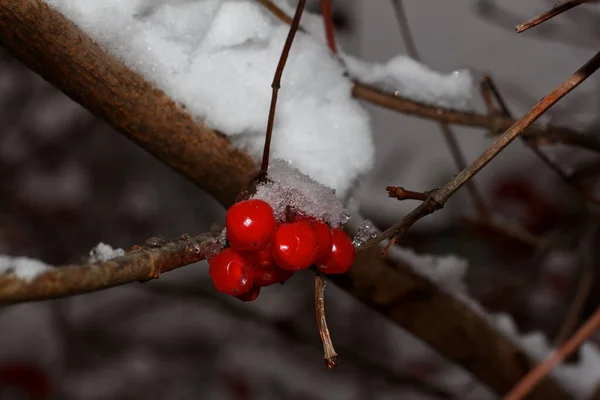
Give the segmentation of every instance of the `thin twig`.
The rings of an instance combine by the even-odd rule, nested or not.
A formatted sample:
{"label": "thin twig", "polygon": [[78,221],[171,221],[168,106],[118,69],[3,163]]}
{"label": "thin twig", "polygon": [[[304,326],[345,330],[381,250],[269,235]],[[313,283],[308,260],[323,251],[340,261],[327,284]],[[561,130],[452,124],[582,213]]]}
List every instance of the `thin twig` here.
{"label": "thin twig", "polygon": [[[597,198],[592,194],[581,184],[575,180],[571,179],[567,173],[563,171],[563,169],[540,149],[533,141],[521,136],[522,140],[526,145],[538,158],[558,175],[568,185],[577,191],[581,197],[600,206],[600,199]],[[484,89],[488,89],[498,103],[503,116],[511,117],[511,113],[497,87],[490,76],[485,76],[482,82],[482,86]]]}
{"label": "thin twig", "polygon": [[338,355],[335,351],[327,325],[325,311],[325,302],[324,293],[326,284],[324,276],[321,272],[317,272],[315,278],[315,305],[317,325],[323,346],[324,352],[324,359],[325,365],[328,370],[331,370],[337,366],[336,360]]}
{"label": "thin twig", "polygon": [[515,386],[504,398],[504,400],[518,400],[524,398],[530,391],[535,386],[558,364],[576,350],[597,330],[600,325],[600,306],[586,323],[559,349],[549,358],[543,361]]}
{"label": "thin twig", "polygon": [[598,232],[598,227],[594,225],[591,229],[587,229],[581,244],[582,260],[582,268],[577,286],[575,289],[572,301],[560,328],[554,340],[554,347],[558,348],[563,345],[575,330],[582,316],[582,312],[592,289],[595,277],[595,263],[594,263],[596,247],[596,236]]}
{"label": "thin twig", "polygon": [[469,180],[474,176],[536,120],[548,109],[587,78],[600,67],[600,52],[598,52],[587,63],[550,93],[541,100],[526,114],[511,127],[468,167],[462,171],[441,188],[433,190],[426,200],[402,220],[389,228],[377,237],[361,246],[361,250],[371,247],[386,239],[392,238],[386,249],[411,226],[420,219],[443,207],[449,198]]}
{"label": "thin twig", "polygon": [[200,261],[217,251],[220,247],[211,234],[198,234],[190,237],[186,235],[176,240],[162,244],[157,247],[148,247],[136,246],[125,255],[103,262],[79,265],[69,265],[52,268],[30,281],[21,279],[12,274],[0,275],[0,305],[5,305],[28,301],[43,300],[69,296],[101,290],[137,281],[145,281],[157,278],[163,273],[193,263]]}
{"label": "thin twig", "polygon": [[528,29],[538,25],[554,17],[579,5],[583,3],[598,0],[569,0],[561,3],[557,4],[551,9],[541,14],[515,26],[517,33],[520,33]]}
{"label": "thin twig", "polygon": [[282,75],[294,38],[299,26],[300,21],[306,0],[299,0],[298,3],[295,14],[291,23],[289,31],[279,60],[271,87],[272,87],[272,97],[269,112],[266,134],[262,160],[261,167],[258,176],[258,178],[264,177],[267,173],[269,162],[270,150],[276,107],[278,92],[280,88]]}
{"label": "thin twig", "polygon": [[[352,94],[355,97],[373,104],[399,112],[404,114],[426,119],[450,124],[484,128],[495,134],[505,131],[514,125],[516,120],[501,116],[485,115],[477,113],[461,111],[419,103],[411,99],[402,97],[392,93],[386,93],[374,87],[355,80],[353,83]],[[522,135],[540,141],[546,144],[557,143],[579,147],[600,153],[600,140],[594,136],[575,131],[565,127],[556,126],[540,127],[535,125],[528,127]],[[292,20],[276,5],[270,0],[256,0],[283,22],[288,23]],[[302,31],[302,26],[298,29]]]}
{"label": "thin twig", "polygon": [[[413,37],[407,19],[403,4],[403,0],[392,0],[398,22],[403,40],[408,53],[415,60],[420,61],[420,57]],[[457,167],[459,171],[465,169],[467,164],[458,144],[455,134],[446,123],[440,123],[439,127]],[[488,213],[483,197],[473,181],[469,181],[466,186],[479,214],[483,215]]]}
{"label": "thin twig", "polygon": [[334,26],[331,0],[320,0],[320,5],[323,18],[324,25],[326,38],[328,46],[333,54],[337,54],[337,49],[335,37],[335,31]]}
{"label": "thin twig", "polygon": [[404,188],[403,187],[387,186],[386,189],[388,192],[388,197],[392,197],[402,201],[403,200],[415,200],[424,201],[427,197],[427,193],[411,191]]}

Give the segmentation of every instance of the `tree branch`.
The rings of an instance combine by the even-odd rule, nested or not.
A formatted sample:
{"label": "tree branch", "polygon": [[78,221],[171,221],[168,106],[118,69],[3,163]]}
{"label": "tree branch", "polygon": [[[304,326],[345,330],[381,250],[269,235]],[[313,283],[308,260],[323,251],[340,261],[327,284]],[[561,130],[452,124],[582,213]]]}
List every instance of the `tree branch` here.
{"label": "tree branch", "polygon": [[[226,205],[230,205],[257,169],[250,157],[233,149],[225,138],[204,126],[195,124],[193,118],[162,93],[103,51],[84,33],[39,0],[6,0],[0,3],[0,43],[28,66],[96,114],[106,120],[145,149],[205,189]],[[504,393],[528,371],[531,364],[519,349],[489,327],[486,321],[448,294],[442,292],[405,264],[393,264],[380,258],[377,247],[358,253],[357,261],[349,273],[333,279],[351,294],[432,345],[441,354],[462,365],[499,393]],[[159,257],[152,259],[157,250],[145,249],[141,253],[130,252],[124,258],[88,267],[73,266],[50,271],[48,277],[15,287],[14,277],[2,277],[0,300],[5,304],[103,289],[136,280],[153,278],[159,272],[202,259],[203,255],[187,253],[171,252],[172,257],[182,257],[179,263],[168,263]],[[552,381],[544,381],[532,392],[531,399],[568,399],[567,395]],[[140,257],[139,263],[128,257]],[[125,264],[119,264],[123,260],[130,260]]]}
{"label": "tree branch", "polygon": [[163,273],[202,260],[219,249],[220,245],[215,241],[215,237],[210,234],[201,234],[190,237],[185,236],[157,247],[145,247],[137,246],[124,255],[105,262],[83,265],[69,265],[53,268],[29,282],[21,279],[12,274],[0,275],[0,305],[5,305],[28,301],[44,300],[81,294],[109,288],[137,281],[145,281],[157,278]]}
{"label": "tree branch", "polygon": [[556,4],[553,8],[541,14],[515,26],[515,30],[520,33],[528,29],[538,25],[554,17],[579,5],[588,2],[597,1],[599,0],[570,0],[560,3]]}
{"label": "tree branch", "polygon": [[0,4],[0,44],[27,66],[97,116],[105,120],[136,143],[216,197],[223,204],[230,205],[240,190],[257,169],[253,160],[246,154],[233,148],[223,136],[203,124],[198,124],[188,113],[162,92],[103,50],[88,36],[41,0],[3,0]]}

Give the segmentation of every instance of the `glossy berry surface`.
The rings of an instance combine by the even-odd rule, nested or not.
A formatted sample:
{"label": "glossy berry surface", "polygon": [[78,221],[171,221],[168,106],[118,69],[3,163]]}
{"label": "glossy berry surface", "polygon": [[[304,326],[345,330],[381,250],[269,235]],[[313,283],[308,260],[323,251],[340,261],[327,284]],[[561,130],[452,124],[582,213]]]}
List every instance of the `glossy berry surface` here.
{"label": "glossy berry surface", "polygon": [[324,264],[317,266],[321,271],[327,274],[342,274],[347,272],[354,262],[356,254],[355,249],[349,236],[345,232],[340,229],[332,229],[332,245],[331,252]]}
{"label": "glossy berry surface", "polygon": [[257,299],[260,293],[261,288],[259,287],[254,287],[244,294],[235,296],[237,298],[242,301],[246,302],[253,301]]}
{"label": "glossy berry surface", "polygon": [[331,252],[332,248],[332,236],[331,229],[326,223],[319,221],[315,221],[312,225],[313,230],[315,234],[317,242],[317,251],[316,255],[315,264],[318,265],[324,264],[327,260]]}
{"label": "glossy berry surface", "polygon": [[209,273],[216,289],[220,292],[232,295],[239,295],[248,292],[253,287],[254,277],[254,269],[251,264],[236,251],[231,248],[225,248],[217,255],[208,261],[209,265]]}
{"label": "glossy berry surface", "polygon": [[314,263],[317,251],[317,242],[315,234],[310,223],[303,221],[281,224],[276,230],[273,242],[273,256],[278,265],[282,268],[291,271],[295,271],[305,269]]}
{"label": "glossy berry surface", "polygon": [[257,268],[255,271],[255,276],[254,285],[258,287],[263,287],[272,285],[279,282],[278,269],[269,269]]}
{"label": "glossy berry surface", "polygon": [[277,268],[276,262],[273,256],[273,250],[271,242],[267,247],[261,250],[253,252],[242,252],[243,257],[247,259],[255,268],[266,269],[273,269]]}
{"label": "glossy berry surface", "polygon": [[226,218],[227,237],[230,243],[231,247],[239,251],[257,251],[266,248],[270,242],[276,227],[276,223],[271,206],[262,200],[252,199],[239,202],[230,207],[227,213]]}

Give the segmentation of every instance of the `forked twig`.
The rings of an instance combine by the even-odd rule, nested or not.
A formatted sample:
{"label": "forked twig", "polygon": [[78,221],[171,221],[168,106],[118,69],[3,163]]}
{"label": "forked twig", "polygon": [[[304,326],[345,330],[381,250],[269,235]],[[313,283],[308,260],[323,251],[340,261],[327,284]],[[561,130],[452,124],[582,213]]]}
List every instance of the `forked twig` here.
{"label": "forked twig", "polygon": [[528,127],[532,124],[547,110],[559,100],[585,80],[600,67],[600,52],[598,52],[581,68],[540,101],[527,113],[510,128],[470,165],[453,178],[443,187],[433,190],[426,200],[403,219],[389,228],[373,239],[361,246],[361,250],[374,246],[386,239],[391,238],[390,242],[383,253],[411,226],[420,219],[443,207],[449,198],[469,180],[474,176],[515,139]]}
{"label": "forked twig", "polygon": [[[413,37],[407,19],[403,4],[403,0],[392,0],[398,22],[403,40],[408,53],[415,60],[420,61],[420,57]],[[467,164],[458,144],[455,134],[447,123],[440,123],[439,128],[444,138],[458,170],[464,169]],[[474,182],[472,181],[467,183],[467,188],[476,207],[479,214],[484,215],[488,213],[483,197]]]}
{"label": "forked twig", "polygon": [[338,355],[335,351],[327,325],[325,313],[325,303],[324,294],[326,283],[323,275],[321,272],[317,272],[315,278],[315,305],[317,324],[324,350],[324,359],[325,365],[328,370],[331,370],[337,366],[336,360]]}
{"label": "forked twig", "polygon": [[528,29],[538,25],[548,20],[583,3],[594,1],[599,1],[597,0],[570,0],[560,3],[556,4],[553,8],[541,14],[515,26],[515,30],[520,33]]}
{"label": "forked twig", "polygon": [[559,363],[580,347],[600,326],[600,306],[586,323],[559,349],[549,358],[545,360],[541,363],[528,374],[504,397],[504,400],[518,400],[524,398],[530,391],[536,385]]}
{"label": "forked twig", "polygon": [[[306,0],[299,0],[296,9],[277,67],[271,87],[272,87],[272,95],[268,119],[265,141],[261,166],[257,179],[263,178],[267,172],[269,163],[270,149],[276,108],[277,98],[281,83],[281,79],[295,35],[299,27],[300,20],[303,12]],[[262,5],[266,5],[263,1]]]}

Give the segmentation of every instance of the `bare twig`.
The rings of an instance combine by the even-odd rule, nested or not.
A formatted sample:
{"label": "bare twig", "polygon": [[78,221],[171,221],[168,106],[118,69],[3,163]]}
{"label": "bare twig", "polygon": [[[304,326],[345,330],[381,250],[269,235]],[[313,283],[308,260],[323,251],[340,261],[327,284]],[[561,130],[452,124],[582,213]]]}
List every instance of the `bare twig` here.
{"label": "bare twig", "polygon": [[587,229],[581,242],[582,266],[578,283],[575,289],[572,301],[560,328],[554,340],[554,347],[561,347],[576,329],[582,317],[582,313],[593,286],[595,275],[595,265],[594,263],[596,247],[596,236],[598,232],[598,227],[594,225],[591,229]]}
{"label": "bare twig", "polygon": [[586,2],[599,1],[597,0],[569,0],[557,4],[551,9],[541,14],[515,26],[517,33],[520,33],[558,15],[575,7]]}
{"label": "bare twig", "polygon": [[326,37],[327,42],[328,46],[333,54],[337,54],[337,49],[335,37],[335,32],[333,20],[332,5],[332,0],[320,0],[320,5],[323,18]]}
{"label": "bare twig", "polygon": [[[398,22],[403,40],[408,53],[415,60],[420,61],[420,57],[413,37],[408,22],[404,9],[403,0],[392,0]],[[456,138],[450,127],[445,123],[440,123],[439,127],[457,167],[459,171],[464,169],[467,165]],[[469,181],[466,186],[476,207],[479,214],[483,215],[487,213],[487,208],[480,192],[473,181]]]}
{"label": "bare twig", "polygon": [[377,237],[360,247],[364,249],[375,245],[388,238],[392,238],[390,245],[417,221],[441,208],[453,194],[484,167],[548,109],[587,78],[600,67],[600,51],[582,67],[548,95],[541,100],[526,114],[511,127],[468,167],[462,171],[441,188],[433,190],[426,200],[402,220],[389,228]]}
{"label": "bare twig", "polygon": [[325,311],[325,300],[324,295],[326,283],[323,275],[321,272],[317,272],[315,278],[315,305],[317,325],[323,346],[324,352],[324,359],[325,365],[328,370],[331,370],[337,366],[336,360],[338,355],[335,350],[332,342],[329,330],[327,326]]}
{"label": "bare twig", "polygon": [[80,265],[69,265],[53,268],[30,281],[23,280],[11,274],[5,275],[0,275],[0,305],[5,305],[28,301],[41,300],[63,297],[96,291],[137,281],[143,281],[158,278],[160,274],[204,259],[211,254],[218,250],[220,246],[211,234],[200,234],[191,237],[187,236],[164,244],[158,247],[145,247],[137,246],[132,250],[124,255],[105,262]]}
{"label": "bare twig", "polygon": [[600,307],[592,316],[568,341],[549,358],[542,362],[515,386],[504,398],[504,400],[518,400],[523,398],[558,364],[566,357],[575,351],[597,330],[600,325]]}
{"label": "bare twig", "polygon": [[[373,87],[355,81],[352,92],[354,96],[377,105],[409,115],[450,124],[484,128],[493,133],[503,132],[515,124],[516,120],[506,117],[485,115],[476,113],[459,111],[418,103],[410,99],[381,91]],[[594,151],[600,152],[600,141],[594,136],[584,134],[564,127],[554,126],[548,126],[544,128],[533,125],[528,127],[522,134],[526,137],[546,143],[560,143],[579,147]]]}
{"label": "bare twig", "polygon": [[408,190],[402,187],[388,186],[386,188],[389,197],[393,197],[399,200],[417,200],[424,201],[427,197],[427,193],[417,192]]}
{"label": "bare twig", "polygon": [[[592,194],[581,184],[575,180],[571,179],[569,175],[555,162],[542,151],[535,142],[522,136],[521,137],[526,145],[538,158],[558,175],[560,176],[563,181],[577,191],[581,197],[600,206],[600,199],[597,198]],[[488,89],[498,103],[499,104],[502,115],[511,117],[511,113],[503,99],[498,89],[490,76],[485,76],[482,82],[482,86],[484,89]]]}
{"label": "bare twig", "polygon": [[272,95],[268,119],[265,141],[261,166],[259,174],[259,177],[263,177],[266,175],[269,163],[270,150],[276,107],[278,92],[280,88],[282,75],[294,38],[299,26],[300,21],[304,8],[305,0],[299,0],[297,6],[295,14],[291,23],[289,31],[278,63],[272,84]]}
{"label": "bare twig", "polygon": [[[484,128],[493,133],[504,132],[517,122],[513,119],[501,116],[493,116],[461,111],[419,103],[407,98],[391,93],[387,93],[355,80],[352,90],[353,96],[382,107],[397,111],[404,114],[450,124]],[[523,136],[541,141],[546,144],[559,143],[580,147],[600,153],[600,140],[593,136],[581,133],[565,127],[551,126],[544,128],[533,125],[529,127],[523,132]],[[291,18],[270,0],[256,0],[283,22],[290,23]]]}

